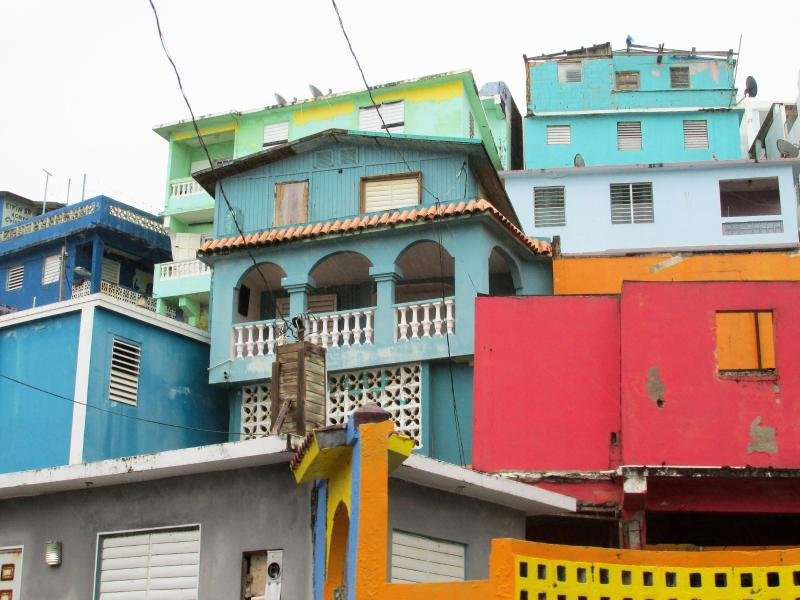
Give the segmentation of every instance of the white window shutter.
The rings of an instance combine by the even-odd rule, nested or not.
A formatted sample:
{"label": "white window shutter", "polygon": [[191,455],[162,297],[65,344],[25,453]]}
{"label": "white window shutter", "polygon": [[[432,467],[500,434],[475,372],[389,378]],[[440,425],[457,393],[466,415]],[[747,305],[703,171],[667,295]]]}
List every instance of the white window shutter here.
{"label": "white window shutter", "polygon": [[371,212],[385,211],[419,204],[420,200],[419,187],[419,180],[417,176],[409,177],[368,179],[364,181],[364,212]]}
{"label": "white window shutter", "polygon": [[413,583],[460,581],[465,580],[465,545],[402,532],[394,530],[392,534],[391,557],[391,581],[398,583]]}
{"label": "white window shutter", "polygon": [[6,279],[6,291],[12,291],[22,289],[24,278],[24,265],[16,265],[8,268]]}
{"label": "white window shutter", "polygon": [[289,136],[289,121],[271,124],[269,124],[264,126],[263,144],[265,146],[276,145],[282,143],[288,142]]}
{"label": "white window shutter", "polygon": [[708,132],[706,120],[683,120],[684,147],[687,149],[708,149]]}
{"label": "white window shutter", "polygon": [[618,150],[642,150],[642,139],[641,122],[617,122]]}
{"label": "white window shutter", "polygon": [[43,264],[42,283],[47,284],[56,282],[60,280],[61,270],[61,254],[46,257]]}
{"label": "white window shutter", "polygon": [[564,226],[566,224],[565,213],[565,188],[561,186],[534,187],[534,227]]}
{"label": "white window shutter", "polygon": [[549,125],[546,127],[547,145],[554,145],[571,144],[571,125]]}
{"label": "white window shutter", "polygon": [[404,101],[386,103],[376,106],[363,107],[359,109],[359,129],[366,131],[387,131],[395,133],[403,133],[404,125]]}
{"label": "white window shutter", "polygon": [[138,387],[140,372],[141,350],[138,346],[113,337],[112,344],[111,361],[109,383],[109,399],[113,401],[136,405],[138,394]]}

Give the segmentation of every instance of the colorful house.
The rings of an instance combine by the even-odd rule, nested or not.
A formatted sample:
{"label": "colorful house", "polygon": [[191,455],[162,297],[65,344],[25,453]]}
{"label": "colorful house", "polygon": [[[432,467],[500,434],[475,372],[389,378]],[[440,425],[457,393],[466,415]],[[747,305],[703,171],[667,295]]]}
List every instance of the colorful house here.
{"label": "colorful house", "polygon": [[[401,430],[413,437],[421,452],[459,464],[469,463],[471,408],[474,298],[480,294],[551,293],[549,245],[527,238],[516,226],[516,218],[483,144],[477,140],[455,140],[332,130],[234,161],[212,172],[201,172],[195,177],[209,194],[216,194],[215,238],[201,246],[199,257],[213,267],[210,382],[232,389],[232,430],[250,435],[268,428],[266,406],[276,345],[297,335],[289,320],[303,314],[306,339],[327,348],[329,402],[326,423],[341,423],[352,410],[369,399],[392,411]],[[236,223],[246,237],[237,234]]]}
{"label": "colorful house", "polygon": [[761,120],[759,129],[749,149],[749,157],[756,159],[772,159],[786,157],[777,144],[780,139],[796,146],[800,143],[800,126],[797,126],[798,108],[797,102],[791,103],[773,103]]}
{"label": "colorful house", "polygon": [[[528,529],[531,539],[615,546],[787,546],[800,544],[796,498],[800,490],[796,404],[790,401],[800,380],[793,364],[797,332],[799,282],[625,282],[619,295],[477,299],[476,328],[473,466],[479,470],[497,472],[578,497],[579,510],[586,518],[575,522],[547,519],[531,519]],[[546,353],[512,340],[548,339]]]}
{"label": "colorful house", "polygon": [[155,303],[151,297],[154,264],[169,257],[169,239],[160,221],[152,215],[104,196],[99,196],[0,228],[0,303],[19,310],[101,292],[117,299],[155,309]]}
{"label": "colorful house", "polygon": [[34,201],[9,191],[0,191],[0,228],[15,224],[42,214],[45,212],[55,210],[64,206],[63,204],[51,202],[46,203]]}
{"label": "colorful house", "polygon": [[[379,107],[374,106],[366,90],[339,93],[288,102],[276,96],[277,104],[253,110],[205,116],[198,120],[199,128],[213,160],[226,161],[243,157],[332,128],[366,131],[385,131],[414,135],[482,140],[492,163],[496,168],[519,168],[521,153],[521,131],[519,114],[504,83],[492,84],[479,94],[471,71],[457,71],[372,87],[372,96]],[[187,315],[191,324],[204,326],[207,320],[210,273],[206,267],[196,261],[195,252],[211,233],[215,207],[214,199],[191,177],[194,172],[210,167],[190,120],[158,126],[154,130],[169,142],[168,180],[166,184],[164,217],[173,241],[173,261],[160,265],[156,271],[154,288],[161,310],[181,308]]]}
{"label": "colorful house", "polygon": [[612,50],[610,42],[585,48],[525,58],[527,82],[527,114],[524,119],[525,169],[548,169],[560,167],[691,162],[740,159],[739,125],[743,111],[736,104],[734,81],[736,55],[733,51],[701,52],[629,44],[625,50]]}

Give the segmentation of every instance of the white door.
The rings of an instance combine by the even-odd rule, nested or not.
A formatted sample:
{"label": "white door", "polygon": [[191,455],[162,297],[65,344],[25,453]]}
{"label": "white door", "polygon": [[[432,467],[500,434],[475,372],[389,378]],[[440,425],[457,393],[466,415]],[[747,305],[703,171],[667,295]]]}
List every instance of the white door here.
{"label": "white door", "polygon": [[17,548],[9,549],[0,549],[0,600],[20,600],[22,556],[22,548]]}

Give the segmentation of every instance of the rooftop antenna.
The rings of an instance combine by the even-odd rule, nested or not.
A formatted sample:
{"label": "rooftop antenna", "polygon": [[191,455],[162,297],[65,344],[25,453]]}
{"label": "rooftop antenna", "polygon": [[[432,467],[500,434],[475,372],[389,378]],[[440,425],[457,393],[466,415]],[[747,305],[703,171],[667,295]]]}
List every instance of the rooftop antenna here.
{"label": "rooftop antenna", "polygon": [[312,84],[309,84],[309,89],[311,93],[314,98],[321,98],[319,97],[325,96],[324,95],[321,90]]}
{"label": "rooftop antenna", "polygon": [[584,167],[585,165],[585,161],[581,154],[579,153],[575,155],[574,160],[574,166],[577,167]]}
{"label": "rooftop antenna", "polygon": [[782,139],[778,139],[776,142],[777,148],[782,158],[797,158],[800,154],[800,146],[793,144],[786,140]]}
{"label": "rooftop antenna", "polygon": [[68,205],[69,203],[69,198],[71,183],[71,176],[68,180],[68,182],[66,194],[66,203],[64,204]]}
{"label": "rooftop antenna", "polygon": [[86,177],[86,173],[83,174],[83,179],[81,193],[81,200],[82,202],[85,198]]}
{"label": "rooftop antenna", "polygon": [[277,93],[274,94],[276,102],[279,106],[284,106],[287,104],[287,100],[284,97]]}
{"label": "rooftop antenna", "polygon": [[43,198],[42,213],[40,214],[44,214],[46,210],[47,198],[47,191],[49,179],[53,174],[43,168],[42,169],[46,176],[45,183],[44,194]]}

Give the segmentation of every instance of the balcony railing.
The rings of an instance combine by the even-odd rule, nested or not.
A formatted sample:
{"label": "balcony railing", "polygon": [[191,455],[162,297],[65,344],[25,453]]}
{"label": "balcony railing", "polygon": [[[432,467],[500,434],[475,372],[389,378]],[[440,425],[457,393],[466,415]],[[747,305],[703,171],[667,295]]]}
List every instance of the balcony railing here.
{"label": "balcony railing", "polygon": [[[100,292],[123,302],[156,312],[156,300],[152,298],[135,291],[107,281],[101,281]],[[72,297],[73,299],[87,296],[91,294],[91,282],[87,280],[77,285],[72,286]],[[167,307],[166,317],[176,318],[176,312],[174,309]]]}
{"label": "balcony railing", "polygon": [[176,198],[193,195],[200,193],[204,193],[204,189],[194,179],[188,178],[171,182],[171,198]]}
{"label": "balcony railing", "polygon": [[455,334],[455,302],[453,297],[421,302],[414,302],[395,305],[395,341],[406,341],[424,338],[441,337]]}
{"label": "balcony railing", "polygon": [[211,268],[207,265],[199,260],[193,259],[194,260],[177,261],[158,264],[160,279],[165,280],[170,280],[207,274],[211,272]]}

